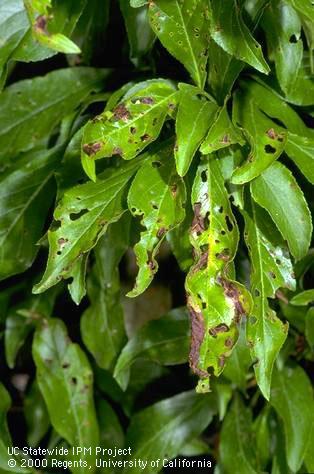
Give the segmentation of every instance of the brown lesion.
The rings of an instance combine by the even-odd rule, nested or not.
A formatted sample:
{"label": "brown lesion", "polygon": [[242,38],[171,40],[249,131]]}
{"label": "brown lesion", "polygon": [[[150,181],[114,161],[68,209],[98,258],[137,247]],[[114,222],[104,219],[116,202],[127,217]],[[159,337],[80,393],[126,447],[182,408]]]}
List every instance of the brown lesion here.
{"label": "brown lesion", "polygon": [[82,148],[83,148],[83,151],[86,155],[91,156],[97,153],[100,149],[102,145],[98,142],[94,143],[84,144]]}
{"label": "brown lesion", "polygon": [[125,122],[126,122],[132,118],[131,114],[127,108],[124,103],[120,103],[113,111],[113,115],[112,120],[115,121],[121,120]]}
{"label": "brown lesion", "polygon": [[213,336],[213,337],[217,337],[217,334],[224,333],[229,331],[229,326],[224,323],[222,323],[210,329],[209,330],[209,334]]}
{"label": "brown lesion", "polygon": [[236,285],[232,282],[222,277],[218,277],[217,281],[223,288],[225,296],[231,299],[233,302],[235,309],[236,314],[235,321],[237,323],[239,322],[242,316],[246,314],[246,311],[243,306],[240,300],[241,293],[240,292]]}
{"label": "brown lesion", "polygon": [[207,371],[203,370],[198,367],[199,361],[200,348],[204,338],[205,332],[204,322],[204,318],[202,313],[194,309],[191,304],[188,304],[188,308],[190,316],[191,324],[191,342],[189,358],[189,364],[191,368],[195,374],[202,378],[206,377],[206,379],[209,375]]}
{"label": "brown lesion", "polygon": [[39,33],[43,34],[48,35],[47,27],[47,23],[48,19],[46,15],[39,15],[36,19],[34,25],[34,29]]}
{"label": "brown lesion", "polygon": [[191,232],[196,234],[199,235],[207,229],[209,224],[208,216],[208,212],[204,218],[201,211],[202,209],[202,205],[200,202],[196,202],[193,208],[194,212],[194,216],[191,227]]}

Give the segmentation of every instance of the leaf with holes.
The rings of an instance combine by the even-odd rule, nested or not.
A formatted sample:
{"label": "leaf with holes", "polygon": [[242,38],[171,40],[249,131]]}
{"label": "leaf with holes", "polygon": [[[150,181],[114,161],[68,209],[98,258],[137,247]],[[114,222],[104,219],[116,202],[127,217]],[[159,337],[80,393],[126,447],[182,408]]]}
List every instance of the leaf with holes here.
{"label": "leaf with holes", "polygon": [[93,119],[85,126],[82,147],[82,161],[84,169],[90,178],[95,180],[95,167],[94,160],[114,155],[118,155],[127,160],[132,159],[159,136],[162,127],[168,115],[175,110],[178,96],[176,88],[169,81],[161,80],[152,80],[135,85],[125,94],[123,100],[111,111],[106,111]]}
{"label": "leaf with holes", "polygon": [[125,188],[140,165],[145,161],[145,157],[128,163],[124,163],[114,171],[105,172],[101,179],[97,183],[89,182],[72,188],[66,191],[54,213],[55,222],[59,223],[59,227],[54,226],[48,231],[49,249],[49,255],[46,270],[41,280],[34,288],[34,293],[41,293],[61,280],[73,277],[73,272],[76,268],[77,260],[94,247],[99,239],[105,232],[109,224],[118,220],[126,209],[125,198]]}
{"label": "leaf with holes", "polygon": [[173,142],[170,141],[157,153],[139,169],[131,186],[128,196],[128,206],[133,216],[141,216],[141,222],[145,229],[141,234],[140,241],[135,245],[134,249],[139,270],[134,288],[127,296],[135,297],[142,293],[149,285],[158,269],[156,258],[159,248],[167,233],[178,225],[185,217],[185,206],[186,194],[184,182],[176,173],[173,155]]}
{"label": "leaf with holes", "polygon": [[241,8],[238,4],[237,0],[225,0],[222,2],[219,0],[211,0],[212,7],[211,36],[219,46],[231,55],[247,63],[262,73],[268,74],[270,69],[265,59],[260,45],[253,37],[249,29],[246,25],[243,20]]}
{"label": "leaf with holes", "polygon": [[214,121],[209,130],[207,135],[200,148],[200,152],[204,154],[209,154],[220,149],[227,147],[233,144],[237,144],[238,143],[243,145],[244,141],[240,131],[237,128],[232,122],[229,116],[225,106],[219,109],[217,116]]}
{"label": "leaf with holes", "polygon": [[188,171],[193,158],[200,144],[204,138],[210,126],[213,122],[218,106],[213,102],[208,100],[207,96],[196,87],[181,83],[179,85],[180,95],[180,99],[176,121],[176,140],[175,153],[176,167],[179,175],[184,176]]}
{"label": "leaf with holes", "polygon": [[[65,326],[61,320],[52,318],[48,320],[43,320],[37,328],[33,343],[33,355],[36,367],[36,376],[38,385],[46,404],[51,422],[55,430],[72,446],[87,446],[92,448],[90,453],[82,453],[84,460],[92,464],[95,458],[95,448],[98,444],[98,426],[96,418],[93,397],[93,374],[86,356],[79,346],[69,340]],[[95,472],[94,465],[90,471]],[[82,469],[76,472],[83,472]]]}
{"label": "leaf with holes", "polygon": [[230,279],[230,270],[232,273],[232,264],[238,244],[238,226],[232,213],[219,162],[216,158],[212,158],[205,164],[199,166],[192,191],[192,203],[194,211],[194,217],[190,233],[191,243],[194,249],[195,261],[186,278],[186,288],[192,328],[192,339],[190,355],[190,365],[193,370],[201,379],[198,387],[200,391],[208,390],[209,368],[213,368],[214,375],[218,376],[223,370],[227,359],[231,354],[238,337],[238,324],[242,317],[249,314],[251,309],[251,297],[242,285]]}
{"label": "leaf with holes", "polygon": [[273,366],[280,349],[287,337],[288,326],[281,322],[269,305],[268,298],[274,298],[277,290],[282,287],[295,291],[295,282],[292,265],[287,248],[275,226],[266,212],[251,200],[247,198],[246,207],[243,213],[245,221],[245,238],[252,264],[252,269],[250,285],[254,303],[252,314],[248,321],[247,330],[247,338],[252,358],[255,363],[254,368],[258,384],[265,398],[269,400]]}
{"label": "leaf with holes", "polygon": [[254,200],[268,211],[284,238],[288,242],[289,248],[293,256],[298,260],[305,256],[308,250],[310,244],[312,232],[312,225],[311,216],[303,194],[291,172],[285,166],[278,162],[276,162],[251,183],[251,190]]}
{"label": "leaf with holes", "polygon": [[251,148],[247,161],[234,171],[232,178],[233,184],[243,184],[257,177],[279,157],[284,150],[287,138],[286,130],[276,124],[262,113],[254,102],[246,98],[244,94],[237,94],[234,100],[233,118],[234,122],[243,128],[243,132]]}
{"label": "leaf with holes", "polygon": [[149,2],[149,15],[152,28],[163,45],[169,52],[185,66],[197,86],[202,89],[205,83],[209,40],[209,10],[207,0],[175,0],[171,1],[165,0],[155,0]]}
{"label": "leaf with holes", "polygon": [[275,62],[276,72],[277,77],[282,90],[288,97],[294,88],[302,61],[303,53],[303,44],[301,36],[301,23],[297,13],[288,3],[272,1],[266,9],[263,17],[262,24],[266,35],[269,54]]}
{"label": "leaf with holes", "polygon": [[80,325],[83,342],[92,354],[100,367],[106,369],[110,369],[123,346],[125,342],[126,338],[124,326],[123,311],[120,301],[120,286],[118,266],[122,257],[126,250],[129,242],[130,224],[129,215],[125,214],[118,222],[111,225],[106,233],[100,240],[94,250],[95,262],[93,269],[88,279],[88,296],[90,300],[90,305],[84,312],[82,316]]}

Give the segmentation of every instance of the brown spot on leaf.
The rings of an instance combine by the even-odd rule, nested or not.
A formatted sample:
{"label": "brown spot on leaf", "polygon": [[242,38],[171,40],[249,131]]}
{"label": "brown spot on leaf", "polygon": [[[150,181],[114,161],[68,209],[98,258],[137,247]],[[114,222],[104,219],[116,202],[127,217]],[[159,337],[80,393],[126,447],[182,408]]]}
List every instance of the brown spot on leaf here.
{"label": "brown spot on leaf", "polygon": [[113,153],[114,155],[118,155],[122,156],[123,152],[123,151],[120,147],[116,147],[114,148],[113,149]]}
{"label": "brown spot on leaf", "polygon": [[163,236],[167,231],[168,230],[164,227],[162,227],[158,229],[157,233],[157,237],[159,238],[163,237]]}
{"label": "brown spot on leaf", "polygon": [[222,323],[213,328],[209,329],[209,333],[214,337],[217,337],[217,334],[227,332],[229,331],[229,327],[226,324]]}
{"label": "brown spot on leaf", "polygon": [[221,143],[226,144],[230,143],[230,138],[228,134],[227,134],[223,136],[221,140]]}
{"label": "brown spot on leaf", "polygon": [[194,373],[203,378],[208,377],[208,373],[204,370],[198,368],[200,347],[203,341],[204,336],[205,332],[204,323],[204,319],[202,313],[194,310],[192,306],[188,304],[188,308],[190,316],[191,324],[191,342],[189,358],[189,362],[190,366]]}
{"label": "brown spot on leaf", "polygon": [[142,142],[145,142],[150,140],[151,138],[151,136],[150,135],[146,133],[147,134],[143,134],[140,138]]}
{"label": "brown spot on leaf", "polygon": [[225,364],[225,358],[222,354],[220,357],[219,355],[218,362],[219,367],[223,367]]}
{"label": "brown spot on leaf", "polygon": [[203,252],[200,257],[199,259],[193,267],[192,271],[195,272],[196,272],[205,268],[206,268],[208,260],[208,249],[207,251]]}
{"label": "brown spot on leaf", "polygon": [[143,97],[139,98],[140,103],[150,105],[154,104],[155,101],[154,100],[152,97]]}
{"label": "brown spot on leaf", "polygon": [[121,103],[113,110],[113,120],[116,121],[121,120],[125,122],[126,122],[131,119],[131,115],[129,111],[126,107],[125,104]]}
{"label": "brown spot on leaf", "polygon": [[266,132],[268,137],[272,139],[276,139],[278,135],[274,129],[272,128],[271,128]]}
{"label": "brown spot on leaf", "polygon": [[231,348],[233,345],[233,339],[230,337],[228,337],[225,341],[225,343],[224,343],[226,347]]}
{"label": "brown spot on leaf", "polygon": [[97,142],[96,143],[84,144],[83,146],[83,150],[86,155],[91,156],[95,154],[99,151],[101,147],[101,143]]}
{"label": "brown spot on leaf", "polygon": [[199,235],[204,231],[206,230],[206,224],[205,219],[201,214],[201,204],[202,203],[198,202],[194,204],[194,217],[192,223],[191,230],[192,232],[196,232],[197,235]]}
{"label": "brown spot on leaf", "polygon": [[48,34],[47,27],[47,18],[45,15],[41,15],[36,18],[34,26],[35,30],[46,35]]}
{"label": "brown spot on leaf", "polygon": [[222,285],[225,294],[228,298],[232,299],[235,309],[236,315],[236,319],[235,317],[236,322],[239,322],[241,318],[245,313],[245,310],[240,300],[240,293],[238,289],[234,283],[225,279],[221,277],[218,278],[218,283]]}

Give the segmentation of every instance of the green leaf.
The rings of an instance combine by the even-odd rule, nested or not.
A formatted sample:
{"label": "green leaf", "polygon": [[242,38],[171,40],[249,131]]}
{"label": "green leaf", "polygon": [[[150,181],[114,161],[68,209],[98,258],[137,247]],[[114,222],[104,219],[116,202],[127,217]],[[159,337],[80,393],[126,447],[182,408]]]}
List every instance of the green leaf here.
{"label": "green leaf", "polygon": [[144,148],[158,137],[167,115],[172,113],[175,108],[178,94],[175,88],[169,81],[159,80],[152,80],[135,85],[125,95],[123,100],[111,111],[106,111],[93,119],[85,126],[82,147],[82,163],[87,174],[91,179],[95,179],[95,167],[94,160],[114,155],[118,155],[127,160],[132,159],[141,152]]}
{"label": "green leaf", "polygon": [[58,147],[47,151],[43,150],[26,154],[19,159],[2,174],[0,181],[0,245],[1,249],[0,256],[0,279],[4,279],[12,275],[22,272],[31,266],[37,254],[36,244],[42,234],[46,217],[54,198],[55,188],[53,177],[54,171],[61,158],[62,148]]}
{"label": "green leaf", "polygon": [[[7,423],[7,413],[11,405],[11,400],[9,394],[1,382],[0,384],[0,468],[3,473],[9,472],[16,473],[28,473],[32,471],[29,469],[20,467],[20,463],[21,459],[14,455],[9,455],[8,450],[12,445]],[[16,465],[11,468],[9,462],[12,459],[16,461]]]}
{"label": "green leaf", "polygon": [[[86,356],[78,345],[70,342],[63,321],[56,319],[51,319],[43,321],[36,331],[33,343],[33,355],[36,366],[37,382],[46,404],[51,422],[55,430],[72,446],[85,446],[92,447],[92,455],[82,454],[82,459],[93,461],[95,456],[95,447],[98,446],[99,438],[98,428],[93,399],[93,375]],[[84,472],[83,468],[76,472]]]}
{"label": "green leaf", "polygon": [[307,312],[305,322],[305,336],[308,343],[312,351],[314,351],[314,308],[312,307],[311,306]]}
{"label": "green leaf", "polygon": [[[41,46],[36,46],[28,33],[30,33],[30,27],[23,1],[24,0],[2,0],[0,6],[0,88],[1,90],[6,78],[8,66],[8,61],[16,59],[22,61],[34,61],[47,58],[52,53]],[[27,52],[26,51],[32,47],[32,57],[28,57]],[[24,55],[22,52],[24,49]]]}
{"label": "green leaf", "polygon": [[310,243],[312,231],[312,227],[311,216],[302,192],[291,172],[285,166],[278,162],[275,162],[255,180],[251,184],[251,192],[254,199],[257,203],[268,211],[284,238],[288,243],[292,255],[298,260],[305,256],[308,250]]}
{"label": "green leaf", "polygon": [[101,2],[97,0],[88,0],[82,13],[78,20],[74,31],[71,37],[74,42],[81,50],[81,56],[84,63],[90,64],[95,52],[102,48],[106,37],[105,35],[109,19],[109,14],[110,0],[105,0]]}
{"label": "green leaf", "polygon": [[180,99],[176,121],[176,137],[175,156],[177,172],[180,176],[184,176],[188,172],[190,165],[197,150],[214,119],[217,110],[217,106],[214,102],[210,102],[204,94],[196,87],[181,83],[179,85],[180,95]]}
{"label": "green leaf", "polygon": [[312,289],[310,290],[306,290],[300,293],[295,296],[290,300],[290,304],[298,306],[305,306],[314,301],[314,290]]}
{"label": "green leaf", "polygon": [[252,315],[249,319],[247,327],[247,338],[252,358],[255,362],[254,368],[258,384],[265,398],[269,399],[271,379],[274,362],[287,336],[288,326],[282,323],[277,317],[274,311],[269,307],[268,298],[273,298],[277,289],[284,286],[291,290],[295,290],[295,283],[292,264],[289,257],[288,251],[279,233],[266,212],[252,201],[248,201],[244,213],[245,223],[245,239],[249,252],[252,265],[252,271],[250,285],[254,303]]}
{"label": "green leaf", "polygon": [[244,22],[242,16],[242,9],[238,4],[237,0],[226,0],[222,2],[219,0],[211,0],[212,9],[211,36],[218,45],[231,55],[247,63],[259,71],[268,74],[270,69],[263,55],[260,44],[253,38],[250,31]]}
{"label": "green leaf", "polygon": [[130,0],[130,5],[134,8],[138,8],[144,6],[146,3],[147,5],[148,0]]}
{"label": "green leaf", "polygon": [[206,78],[206,67],[208,55],[209,35],[209,16],[208,3],[204,0],[200,0],[196,3],[192,0],[175,0],[171,1],[167,0],[156,0],[149,3],[149,15],[152,28],[163,45],[168,51],[186,67],[195,83],[200,88],[203,90]]}
{"label": "green leaf", "polygon": [[284,150],[287,138],[287,134],[285,130],[277,125],[262,113],[254,102],[246,97],[244,94],[236,94],[234,100],[233,121],[243,127],[243,131],[251,148],[249,155],[246,162],[236,169],[232,176],[232,182],[235,184],[243,184],[257,177],[275,161],[281,154]]}
{"label": "green leaf", "polygon": [[76,305],[79,305],[81,301],[86,294],[86,274],[89,255],[89,251],[78,258],[73,265],[72,272],[72,281],[68,285],[68,290],[70,294],[72,299]]}
{"label": "green leaf", "polygon": [[250,408],[245,407],[240,397],[236,396],[227,415],[225,416],[222,428],[219,449],[220,461],[228,473],[234,471],[234,465],[238,466],[238,472],[242,474],[257,474],[256,461],[255,446],[253,434],[252,414]]}
{"label": "green leaf", "polygon": [[155,35],[150,26],[148,16],[148,9],[144,6],[136,9],[129,5],[128,1],[123,0],[119,0],[119,3],[124,19],[130,47],[130,58],[136,66],[138,66],[142,57],[146,55],[151,49],[155,39]]}
{"label": "green leaf", "polygon": [[245,92],[245,97],[248,102],[253,101],[258,107],[262,111],[268,116],[272,118],[277,119],[293,134],[304,136],[313,137],[313,130],[307,127],[299,114],[280,97],[275,91],[265,84],[258,78],[254,78],[260,82],[253,81],[251,80],[241,81],[241,87]]}
{"label": "green leaf", "polygon": [[313,152],[314,148],[314,138],[305,137],[290,133],[288,133],[288,139],[285,151],[287,154],[294,162],[299,168],[305,177],[314,185],[314,156]]}
{"label": "green leaf", "polygon": [[313,427],[310,436],[310,441],[308,442],[308,446],[304,459],[304,463],[309,473],[314,471],[314,455],[313,450],[314,436],[314,432]]}
{"label": "green leaf", "polygon": [[62,118],[78,107],[81,102],[93,91],[99,90],[102,86],[104,79],[109,73],[104,69],[79,68],[73,68],[61,69],[51,72],[45,76],[21,81],[10,86],[0,95],[0,119],[2,126],[0,132],[0,159],[4,161],[16,156],[17,152],[29,150],[35,147],[45,137],[49,135]]}
{"label": "green leaf", "polygon": [[251,359],[250,355],[249,348],[246,342],[245,333],[244,327],[240,327],[238,340],[225,368],[224,372],[224,376],[227,378],[243,391],[246,389],[247,381],[248,370],[251,364]]}
{"label": "green leaf", "polygon": [[126,338],[124,327],[123,310],[120,301],[120,286],[118,265],[129,244],[130,222],[129,216],[125,215],[127,218],[122,217],[120,221],[111,225],[106,233],[100,240],[94,251],[95,257],[95,263],[93,269],[88,278],[88,294],[90,301],[90,305],[83,314],[81,320],[81,333],[84,344],[93,355],[99,366],[105,369],[111,368],[113,363],[123,346]]}
{"label": "green leaf", "polygon": [[314,422],[314,409],[313,392],[311,383],[307,376],[301,367],[297,366],[295,367],[285,367],[280,370],[276,369],[273,377],[270,402],[273,406],[283,422],[286,442],[286,452],[288,464],[290,468],[293,472],[297,472],[301,467],[309,443],[311,430]]}
{"label": "green leaf", "polygon": [[79,54],[80,50],[76,44],[71,41],[68,37],[72,32],[86,4],[86,0],[69,0],[66,2],[56,2],[52,3],[52,0],[42,0],[39,2],[36,0],[24,0],[25,6],[28,12],[29,17],[32,24],[32,32],[35,39],[40,43],[49,48],[58,52],[69,54]]}
{"label": "green leaf", "polygon": [[269,56],[274,60],[276,69],[276,74],[281,88],[285,94],[289,97],[294,88],[298,76],[298,72],[301,66],[303,54],[303,45],[301,35],[301,23],[298,14],[291,6],[284,2],[279,2],[272,0],[266,9],[262,21],[262,25],[266,34]]}
{"label": "green leaf", "polygon": [[70,278],[73,274],[77,260],[85,253],[89,252],[96,244],[98,240],[105,232],[109,224],[118,220],[123,213],[126,207],[124,203],[125,187],[145,158],[124,164],[114,171],[105,173],[102,179],[96,183],[90,182],[72,188],[65,193],[54,213],[55,220],[61,224],[57,229],[52,228],[48,232],[49,247],[50,247],[47,267],[42,279],[33,289],[33,293],[40,293],[57,283],[62,279]]}
{"label": "green leaf", "polygon": [[209,55],[208,66],[209,70],[207,83],[211,93],[213,94],[219,104],[223,105],[226,97],[230,92],[236,80],[244,66],[244,63],[238,60],[224,51],[218,44],[213,41],[211,41],[209,45],[209,50],[208,57]]}
{"label": "green leaf", "polygon": [[[150,462],[160,458],[159,470],[163,467],[161,462],[167,463],[179,454],[183,446],[200,434],[208,426],[217,410],[214,395],[207,395],[201,396],[193,391],[189,391],[161,401],[141,411],[132,417],[130,426],[127,433],[126,446],[130,446],[132,450],[132,454],[130,461],[136,459],[143,459],[148,462],[143,472],[149,473],[156,472],[156,468],[153,470],[150,466]],[[122,471],[125,473],[138,473],[138,467],[127,467]]]}
{"label": "green leaf", "polygon": [[124,444],[124,433],[117,415],[109,403],[105,399],[100,399],[97,404],[97,411],[99,420],[100,438],[100,446],[104,448],[109,448],[114,449],[115,447],[122,448]]}
{"label": "green leaf", "polygon": [[188,359],[188,355],[190,339],[190,330],[187,312],[182,307],[171,311],[166,315],[155,321],[151,321],[142,327],[133,338],[131,338],[121,353],[117,362],[113,375],[123,390],[127,388],[130,376],[130,370],[133,364],[138,360],[150,360],[162,365],[173,365],[185,363]]}
{"label": "green leaf", "polygon": [[43,437],[47,432],[50,426],[49,418],[46,406],[43,398],[36,382],[33,383],[24,400],[24,415],[26,420],[27,426],[27,441],[30,446],[34,447],[38,446]]}
{"label": "green leaf", "polygon": [[213,372],[217,377],[223,370],[226,362],[226,358],[230,356],[238,337],[238,330],[237,325],[244,314],[249,314],[251,307],[251,297],[242,285],[230,279],[230,264],[234,258],[238,242],[238,228],[234,217],[232,213],[219,162],[215,157],[198,168],[192,192],[192,203],[194,211],[194,217],[190,233],[191,243],[194,249],[194,263],[189,272],[186,279],[186,288],[192,327],[192,339],[190,355],[190,366],[201,379],[199,385],[199,390],[207,390],[206,381],[209,377],[208,368],[213,366]]}
{"label": "green leaf", "polygon": [[254,430],[256,434],[257,455],[260,467],[265,469],[270,459],[271,448],[272,434],[270,431],[269,412],[269,407],[267,404],[262,410],[254,421]]}
{"label": "green leaf", "polygon": [[165,146],[140,168],[133,181],[128,195],[128,205],[133,216],[141,216],[141,223],[145,229],[141,233],[139,242],[135,245],[134,249],[139,270],[134,288],[127,296],[134,297],[142,293],[149,285],[158,269],[156,258],[159,248],[167,232],[183,221],[185,214],[184,208],[186,197],[184,181],[176,174],[173,156],[173,142],[167,142]]}
{"label": "green leaf", "polygon": [[227,111],[225,105],[218,112],[214,121],[209,130],[207,135],[200,148],[200,152],[204,154],[209,154],[220,149],[224,148],[237,143],[244,144],[243,138],[240,132],[234,125],[230,119]]}
{"label": "green leaf", "polygon": [[37,323],[41,318],[50,316],[52,311],[56,295],[56,291],[51,291],[43,297],[41,296],[33,296],[15,306],[11,307],[6,318],[5,337],[5,351],[6,361],[10,369],[13,369],[15,365],[15,360],[18,353],[30,333],[35,327]]}

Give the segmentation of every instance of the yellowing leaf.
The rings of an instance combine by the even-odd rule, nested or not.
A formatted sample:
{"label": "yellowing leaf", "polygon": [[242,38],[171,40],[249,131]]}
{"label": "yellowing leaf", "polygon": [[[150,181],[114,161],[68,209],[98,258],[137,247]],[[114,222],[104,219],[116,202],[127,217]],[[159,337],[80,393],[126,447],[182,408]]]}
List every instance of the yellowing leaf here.
{"label": "yellowing leaf", "polygon": [[238,244],[238,228],[230,206],[218,160],[214,158],[199,167],[192,191],[192,204],[194,211],[194,218],[190,232],[191,243],[194,248],[195,261],[187,276],[186,283],[186,288],[192,328],[192,342],[190,356],[190,364],[195,373],[200,376],[199,390],[203,391],[207,389],[208,369],[213,367],[213,372],[217,377],[223,370],[227,359],[231,354],[238,337],[238,325],[243,315],[249,315],[251,308],[251,298],[247,290],[239,283],[230,279],[230,274],[233,268],[232,264]]}

